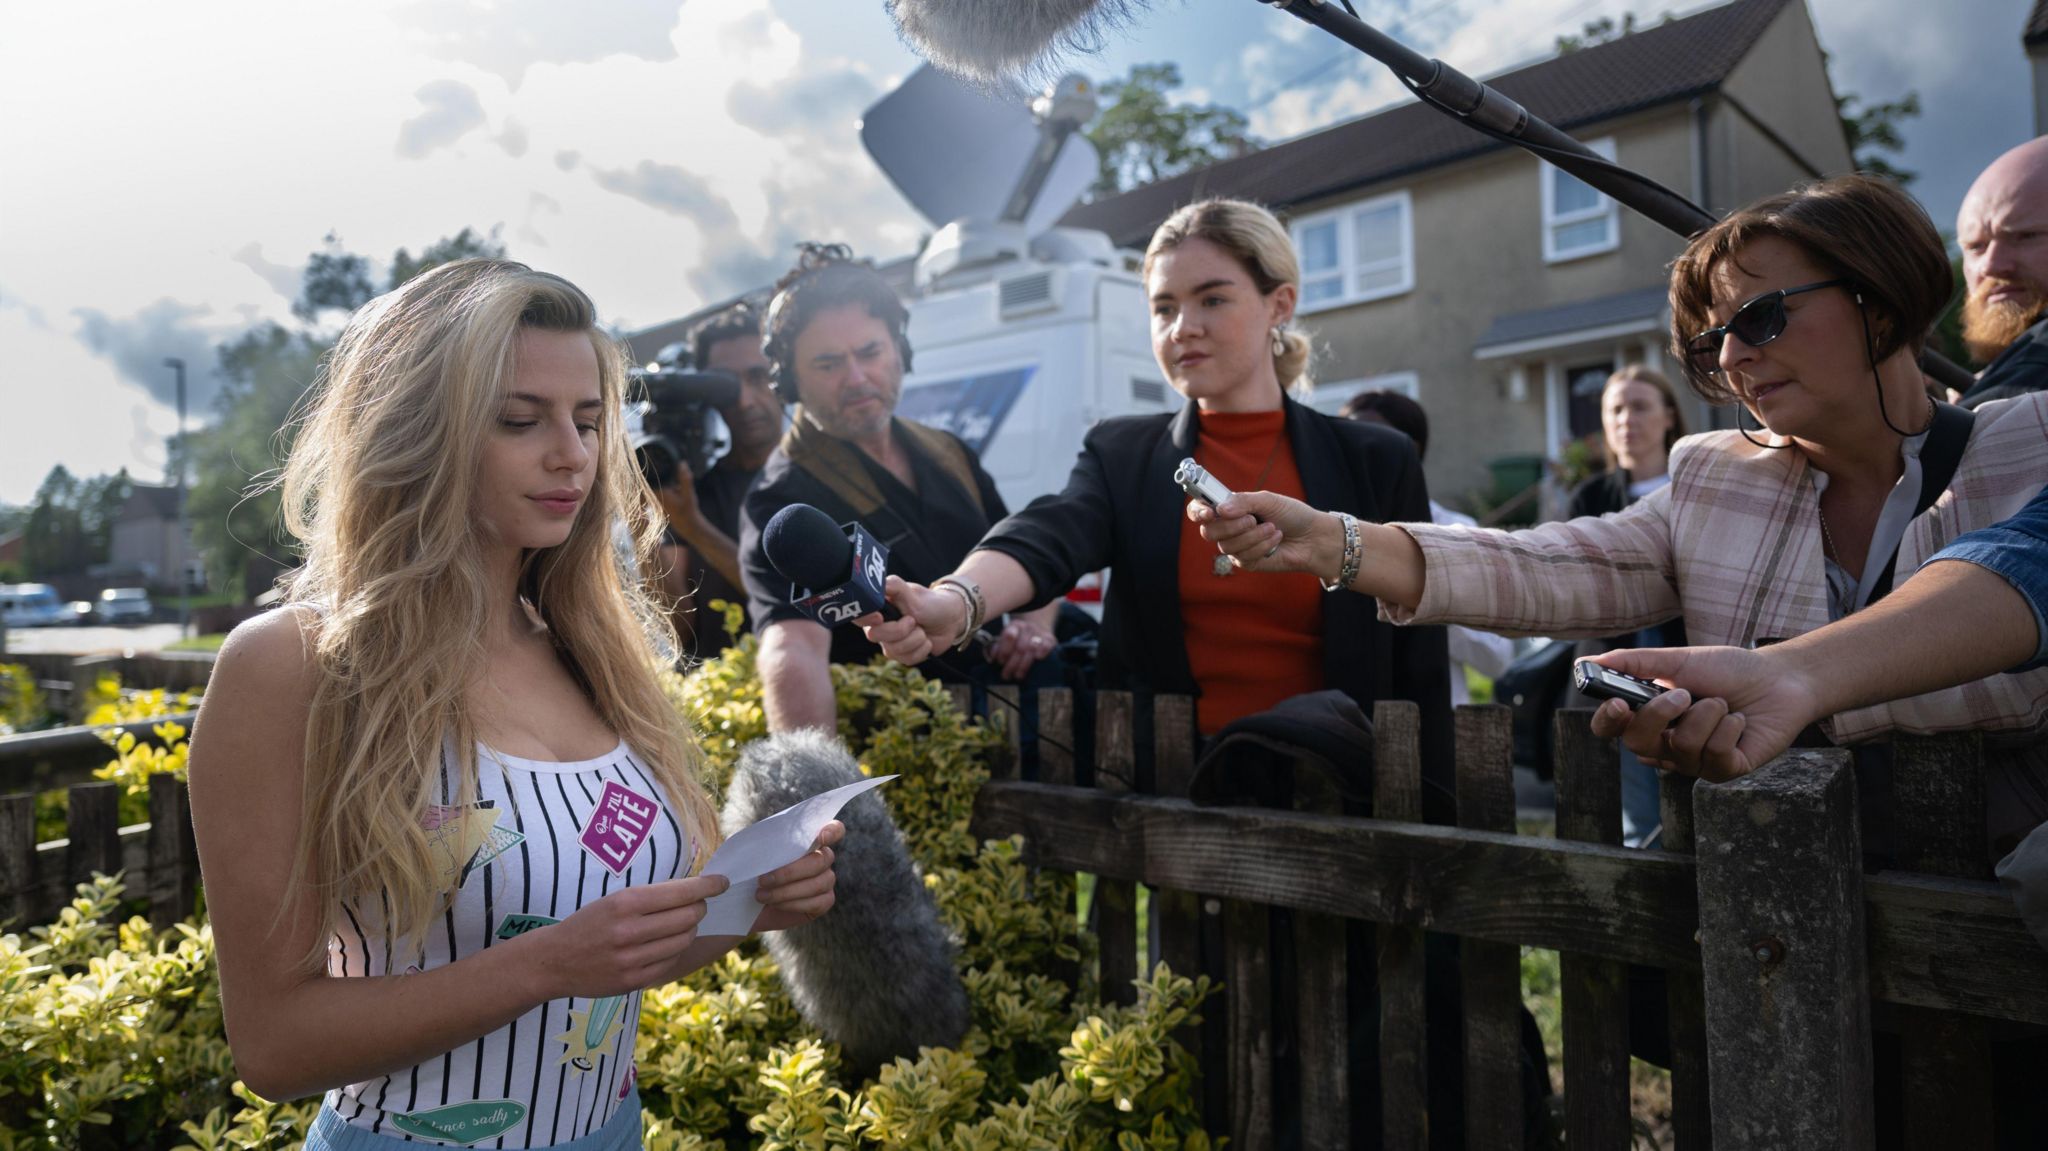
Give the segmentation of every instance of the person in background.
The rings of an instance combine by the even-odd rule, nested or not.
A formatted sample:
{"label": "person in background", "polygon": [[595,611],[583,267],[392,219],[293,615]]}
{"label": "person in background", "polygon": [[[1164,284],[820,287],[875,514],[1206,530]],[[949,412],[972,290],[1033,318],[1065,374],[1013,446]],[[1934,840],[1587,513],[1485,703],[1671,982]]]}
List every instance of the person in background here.
{"label": "person in background", "polygon": [[[907,310],[887,281],[843,245],[806,244],[796,265],[781,279],[765,317],[763,345],[779,395],[798,405],[780,444],[772,452],[743,504],[740,555],[752,622],[761,640],[758,663],[769,727],[774,731],[837,726],[830,664],[867,662],[878,650],[854,627],[827,628],[789,603],[789,584],[768,560],[761,533],[777,511],[796,502],[815,506],[839,524],[858,520],[889,552],[888,571],[909,579],[934,579],[950,570],[1007,511],[994,481],[958,436],[895,416],[911,357]],[[1035,664],[1055,653],[1054,604],[1009,618],[987,659],[967,651],[935,667],[934,675],[949,679],[1024,678]]]}
{"label": "person in background", "polygon": [[680,469],[675,483],[656,491],[668,522],[667,591],[676,604],[674,612],[686,649],[702,660],[715,657],[737,637],[727,631],[722,614],[709,608],[718,599],[744,606],[746,599],[737,550],[743,499],[783,433],[783,409],[773,390],[768,361],[761,349],[759,314],[745,302],[717,313],[696,327],[691,335],[693,365],[698,371],[723,372],[740,381],[740,393],[734,402],[718,409],[731,437],[729,450],[700,478]]}
{"label": "person in background", "polygon": [[1967,194],[1958,212],[1957,241],[1962,251],[1966,296],[1961,314],[1962,334],[1973,358],[1989,362],[1975,383],[1956,401],[1968,408],[2048,387],[2048,137],[2038,137],[2007,151],[1982,172]]}
{"label": "person in background", "polygon": [[[1711,402],[1736,401],[1765,427],[1762,440],[1745,427],[1687,437],[1670,453],[1671,482],[1617,513],[1510,532],[1418,524],[1354,524],[1275,493],[1239,493],[1218,510],[1191,503],[1188,513],[1220,552],[1247,570],[1312,573],[1376,598],[1383,618],[1401,622],[1471,625],[1522,633],[1590,637],[1632,631],[1681,614],[1693,641],[1745,648],[1792,639],[1862,610],[1957,535],[2007,519],[2048,484],[2048,394],[2036,392],[1966,413],[1932,401],[1916,358],[1952,293],[1952,273],[1942,240],[1916,201],[1889,182],[1856,174],[1822,180],[1738,209],[1694,238],[1671,270],[1672,335],[1694,389]],[[2048,669],[2000,676],[1829,717],[1824,735],[1841,745],[1872,743],[1895,732],[1986,731],[1991,843],[2048,819],[2048,776],[2040,754],[2048,726]],[[1866,851],[1880,859],[1889,851],[1888,761],[1871,754]]]}
{"label": "person in background", "polygon": [[[1450,664],[1450,697],[1453,707],[1471,702],[1467,669],[1490,680],[1499,677],[1514,659],[1514,644],[1509,638],[1486,631],[1454,625],[1446,629]],[[1344,418],[1382,424],[1405,434],[1414,443],[1419,460],[1426,460],[1430,431],[1427,413],[1417,401],[1401,393],[1385,390],[1369,390],[1356,393],[1346,400],[1339,412]],[[1429,502],[1432,523],[1476,526],[1476,520],[1431,498]]]}
{"label": "person in background", "polygon": [[[1606,470],[1585,480],[1569,496],[1567,518],[1614,514],[1669,483],[1668,454],[1685,432],[1683,416],[1671,384],[1659,371],[1633,364],[1614,373],[1601,391],[1601,412]],[[1621,754],[1623,837],[1628,846],[1642,846],[1661,824],[1661,792],[1657,772],[1624,747]],[[1580,643],[1578,655],[1587,656],[1619,648],[1684,646],[1684,621],[1676,617],[1630,634]],[[1574,702],[1590,704],[1583,696]]]}

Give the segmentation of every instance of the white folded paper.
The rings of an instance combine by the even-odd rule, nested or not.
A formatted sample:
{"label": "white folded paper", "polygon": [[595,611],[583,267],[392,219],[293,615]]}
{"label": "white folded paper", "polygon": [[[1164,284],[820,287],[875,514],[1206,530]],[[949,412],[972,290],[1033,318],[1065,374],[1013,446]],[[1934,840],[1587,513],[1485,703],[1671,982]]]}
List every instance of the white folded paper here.
{"label": "white folded paper", "polygon": [[748,935],[763,906],[755,898],[759,877],[793,862],[810,850],[823,826],[835,818],[848,800],[898,777],[891,775],[859,781],[813,796],[753,824],[726,839],[703,868],[703,874],[725,875],[731,882],[729,889],[707,901],[707,914],[696,929],[699,936]]}

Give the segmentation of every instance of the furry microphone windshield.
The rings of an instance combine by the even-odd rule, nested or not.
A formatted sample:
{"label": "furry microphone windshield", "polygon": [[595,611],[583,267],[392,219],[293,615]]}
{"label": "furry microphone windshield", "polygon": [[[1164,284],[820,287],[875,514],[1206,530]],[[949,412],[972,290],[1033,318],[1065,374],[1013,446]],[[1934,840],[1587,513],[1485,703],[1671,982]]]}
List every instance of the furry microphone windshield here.
{"label": "furry microphone windshield", "polygon": [[[953,949],[932,901],[880,796],[870,793],[857,796],[838,814],[847,834],[835,850],[835,906],[805,926],[765,934],[764,941],[803,1019],[842,1047],[847,1072],[864,1079],[898,1056],[916,1058],[919,1046],[952,1047],[964,1036],[970,1021],[967,994],[953,963]],[[837,739],[812,728],[772,735],[743,750],[720,816],[727,835],[814,795],[863,779],[853,758]]]}
{"label": "furry microphone windshield", "polygon": [[1099,49],[1103,34],[1120,26],[1148,5],[1139,0],[887,0],[888,9],[906,43],[934,65],[988,88],[1002,88],[1045,81],[1056,75],[1059,55],[1068,51],[1091,52]]}

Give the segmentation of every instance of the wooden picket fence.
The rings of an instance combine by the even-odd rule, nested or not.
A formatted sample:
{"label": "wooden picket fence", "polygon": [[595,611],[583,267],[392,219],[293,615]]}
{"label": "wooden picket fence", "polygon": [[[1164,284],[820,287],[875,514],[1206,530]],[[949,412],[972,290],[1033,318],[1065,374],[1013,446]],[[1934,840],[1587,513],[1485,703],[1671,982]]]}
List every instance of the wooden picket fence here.
{"label": "wooden picket fence", "polygon": [[[1899,870],[1864,875],[1856,782],[1847,751],[1793,751],[1748,777],[1720,786],[1666,776],[1661,849],[1622,848],[1617,747],[1590,734],[1590,711],[1560,712],[1557,728],[1557,839],[1515,834],[1509,709],[1492,704],[1457,710],[1455,760],[1457,827],[1423,824],[1418,710],[1400,701],[1375,707],[1373,818],[1330,814],[1331,797],[1296,795],[1295,810],[1192,805],[1185,797],[1195,761],[1192,700],[1153,697],[1151,772],[1134,772],[1137,698],[1117,691],[1095,693],[1093,732],[1077,732],[1068,692],[1037,693],[1035,781],[1017,779],[1018,753],[981,792],[974,827],[983,836],[1023,835],[1036,867],[1094,875],[1100,973],[1104,993],[1128,995],[1137,964],[1136,884],[1148,885],[1151,953],[1180,973],[1218,976],[1227,989],[1183,1039],[1203,1062],[1209,1127],[1246,1151],[1268,1148],[1285,1124],[1310,1148],[1429,1146],[1424,966],[1425,934],[1456,936],[1463,994],[1463,1120],[1470,1149],[1522,1147],[1524,1106],[1519,1068],[1520,948],[1560,951],[1567,1146],[1616,1150],[1631,1147],[1627,966],[1666,972],[1676,1148],[1868,1148],[1873,1141],[1872,1003],[1896,1019],[1904,1057],[1903,1146],[1992,1147],[1990,1034],[1996,1020],[2048,1027],[2048,953],[2029,933],[1985,864],[1982,748],[1975,734],[1899,741],[1891,797]],[[1374,924],[1379,1006],[1377,1075],[1347,1066],[1346,920]],[[1276,1098],[1272,968],[1277,954],[1293,955],[1297,1089]],[[1380,1131],[1352,1130],[1357,1083],[1377,1083]],[[1074,748],[1093,748],[1094,787],[1076,786]],[[1021,714],[1013,689],[992,689],[995,722]],[[1290,908],[1292,940],[1277,948],[1268,909]]]}
{"label": "wooden picket fence", "polygon": [[[977,801],[975,831],[984,836],[1023,835],[1035,867],[1096,875],[1093,915],[1104,995],[1128,1001],[1139,965],[1138,885],[1148,887],[1149,954],[1183,974],[1210,974],[1226,989],[1180,1037],[1201,1062],[1208,1125],[1246,1151],[1271,1147],[1282,1124],[1293,1124],[1306,1148],[1429,1146],[1425,935],[1455,936],[1461,965],[1465,1145],[1477,1149],[1521,1147],[1524,1110],[1518,1052],[1521,947],[1561,952],[1566,1138],[1573,1149],[1630,1147],[1627,965],[1666,971],[1677,1148],[1864,1148],[1873,1142],[1872,1003],[1896,1017],[1904,1056],[1905,1147],[1991,1148],[1990,1028],[1998,1021],[2048,1027],[2048,960],[1984,865],[1982,753],[1975,735],[1900,741],[1891,797],[1901,870],[1863,874],[1855,781],[1844,751],[1795,751],[1734,784],[1686,787],[1667,777],[1661,849],[1622,849],[1615,745],[1591,737],[1586,711],[1559,714],[1556,839],[1515,834],[1509,711],[1499,706],[1461,707],[1456,720],[1456,827],[1423,824],[1418,711],[1404,702],[1375,708],[1373,817],[1336,814],[1333,795],[1297,793],[1296,810],[1192,805],[1186,798],[1197,752],[1192,699],[1153,697],[1149,770],[1139,771],[1137,697],[1109,690],[1092,696],[1093,723],[1077,723],[1075,695],[1062,689],[1037,692],[1029,742],[1015,688],[995,688],[982,705],[1010,732],[1011,747]],[[32,792],[0,796],[0,922],[46,920],[92,872],[123,871],[159,926],[191,914],[198,876],[185,786],[162,776],[151,781],[149,824],[117,827],[115,783],[72,783],[67,839],[35,843]],[[1378,996],[1377,1075],[1349,1066],[1347,922],[1373,924]],[[1284,1021],[1270,994],[1276,955],[1292,955],[1296,1010]],[[1275,1087],[1275,1034],[1287,1034],[1299,1075],[1287,1098]],[[1358,1083],[1376,1084],[1379,1131],[1353,1129]],[[25,758],[0,739],[0,793],[25,785]],[[1291,939],[1273,938],[1272,908],[1289,909]],[[1075,748],[1091,752],[1092,771],[1079,772]]]}

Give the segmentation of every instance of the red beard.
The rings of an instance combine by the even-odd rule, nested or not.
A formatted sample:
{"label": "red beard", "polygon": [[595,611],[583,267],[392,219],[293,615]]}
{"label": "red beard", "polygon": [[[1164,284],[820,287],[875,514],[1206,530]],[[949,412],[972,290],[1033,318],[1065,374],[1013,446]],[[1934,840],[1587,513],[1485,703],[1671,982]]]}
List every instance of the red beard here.
{"label": "red beard", "polygon": [[2009,298],[1993,303],[1985,299],[1994,290],[2009,286],[2012,282],[1985,279],[1966,297],[1960,315],[1963,339],[1971,356],[1979,363],[1986,363],[1993,359],[2037,321],[2048,308],[2048,297],[2037,290],[2027,289],[2017,298]]}

